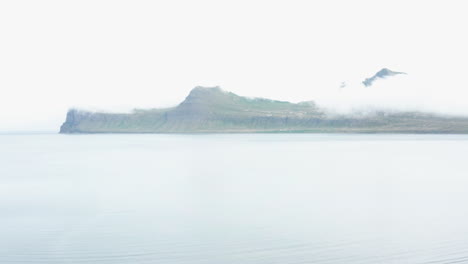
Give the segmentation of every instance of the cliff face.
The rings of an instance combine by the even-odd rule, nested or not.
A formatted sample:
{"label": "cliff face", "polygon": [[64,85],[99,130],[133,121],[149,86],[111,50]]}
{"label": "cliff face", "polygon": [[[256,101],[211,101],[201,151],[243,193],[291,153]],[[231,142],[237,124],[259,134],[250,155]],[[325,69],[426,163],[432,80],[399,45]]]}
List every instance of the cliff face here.
{"label": "cliff face", "polygon": [[87,119],[92,114],[89,112],[80,111],[75,109],[72,109],[67,112],[66,121],[64,122],[60,128],[60,133],[71,133],[80,132],[79,130],[80,122]]}
{"label": "cliff face", "polygon": [[371,132],[376,133],[380,132],[437,133],[468,133],[468,118],[445,117],[419,113],[410,112],[387,114],[389,113],[378,113],[364,117],[360,117],[341,115],[328,115],[320,109],[312,102],[295,103],[258,98],[251,99],[221,90],[219,87],[208,88],[202,87],[195,87],[182,103],[173,108],[160,109],[140,110],[125,114],[105,113],[94,113],[72,109],[67,113],[67,117],[60,129],[60,133],[193,133],[214,132],[218,133],[231,132]]}

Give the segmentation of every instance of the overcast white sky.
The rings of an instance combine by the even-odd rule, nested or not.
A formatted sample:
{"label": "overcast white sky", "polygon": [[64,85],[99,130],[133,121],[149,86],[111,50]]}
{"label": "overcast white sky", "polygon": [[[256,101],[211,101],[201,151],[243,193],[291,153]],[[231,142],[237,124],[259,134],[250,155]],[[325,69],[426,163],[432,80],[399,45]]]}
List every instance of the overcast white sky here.
{"label": "overcast white sky", "polygon": [[[99,1],[25,1],[0,1],[0,131],[25,130],[58,130],[68,108],[75,107],[119,110],[132,107],[152,107],[174,105],[180,102],[195,85],[209,86],[218,85],[224,89],[242,95],[294,101],[315,100],[326,105],[356,103],[415,105],[452,111],[468,112],[466,76],[468,53],[466,1],[411,1],[407,0],[379,1],[374,0],[362,1],[292,1],[253,0],[243,1],[176,1]],[[397,78],[368,89],[358,85],[363,79],[372,75],[383,67],[406,72],[407,76]],[[349,85],[343,90],[337,89],[343,80]]]}

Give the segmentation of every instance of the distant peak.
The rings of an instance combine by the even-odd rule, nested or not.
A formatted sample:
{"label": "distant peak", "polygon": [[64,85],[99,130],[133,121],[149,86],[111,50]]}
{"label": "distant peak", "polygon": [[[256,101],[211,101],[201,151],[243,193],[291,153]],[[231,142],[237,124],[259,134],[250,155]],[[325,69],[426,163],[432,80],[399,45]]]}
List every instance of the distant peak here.
{"label": "distant peak", "polygon": [[188,96],[189,98],[192,97],[198,97],[203,96],[203,97],[211,95],[227,93],[218,86],[211,87],[197,86],[191,90]]}
{"label": "distant peak", "polygon": [[407,74],[403,72],[399,72],[393,71],[387,68],[384,68],[382,69],[378,72],[376,74],[377,76],[382,77],[391,76],[399,74]]}
{"label": "distant peak", "polygon": [[196,87],[192,89],[190,93],[197,92],[220,92],[224,91],[220,88],[220,86],[209,87],[201,86],[196,86]]}
{"label": "distant peak", "polygon": [[377,79],[383,79],[388,77],[403,74],[407,74],[404,72],[399,72],[393,71],[387,68],[383,68],[371,77],[370,78],[366,78],[362,83],[367,87],[372,85]]}
{"label": "distant peak", "polygon": [[198,103],[202,102],[215,101],[215,100],[226,96],[227,95],[232,94],[223,90],[218,86],[211,87],[197,86],[196,87],[192,89],[188,95],[182,103],[183,104],[192,103],[197,102]]}

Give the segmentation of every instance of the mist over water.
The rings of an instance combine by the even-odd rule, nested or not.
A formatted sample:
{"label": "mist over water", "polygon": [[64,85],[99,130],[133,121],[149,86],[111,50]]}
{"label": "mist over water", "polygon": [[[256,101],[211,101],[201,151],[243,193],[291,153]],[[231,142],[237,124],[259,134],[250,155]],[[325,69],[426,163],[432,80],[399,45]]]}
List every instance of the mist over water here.
{"label": "mist over water", "polygon": [[468,169],[465,156],[468,150],[468,137],[463,135],[362,135],[276,134],[264,135],[0,135],[0,215],[0,263],[256,263],[452,263],[468,261],[468,213],[467,204]]}

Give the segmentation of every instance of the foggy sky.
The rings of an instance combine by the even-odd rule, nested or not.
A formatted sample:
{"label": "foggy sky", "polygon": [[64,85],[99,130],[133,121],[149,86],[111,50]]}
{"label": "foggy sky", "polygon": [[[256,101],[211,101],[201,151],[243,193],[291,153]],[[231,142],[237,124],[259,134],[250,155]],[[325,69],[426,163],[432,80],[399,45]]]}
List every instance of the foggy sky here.
{"label": "foggy sky", "polygon": [[[242,95],[293,101],[314,100],[327,107],[352,108],[363,105],[431,109],[444,112],[468,113],[466,76],[468,39],[465,32],[468,20],[464,1],[290,1],[176,1],[0,1],[0,131],[39,130],[58,130],[68,108],[75,107],[112,110],[116,111],[136,107],[157,107],[175,105],[181,101],[194,86],[220,86],[224,89]],[[384,67],[409,73],[363,89],[360,82]],[[339,89],[341,82],[347,82],[346,88]]]}

